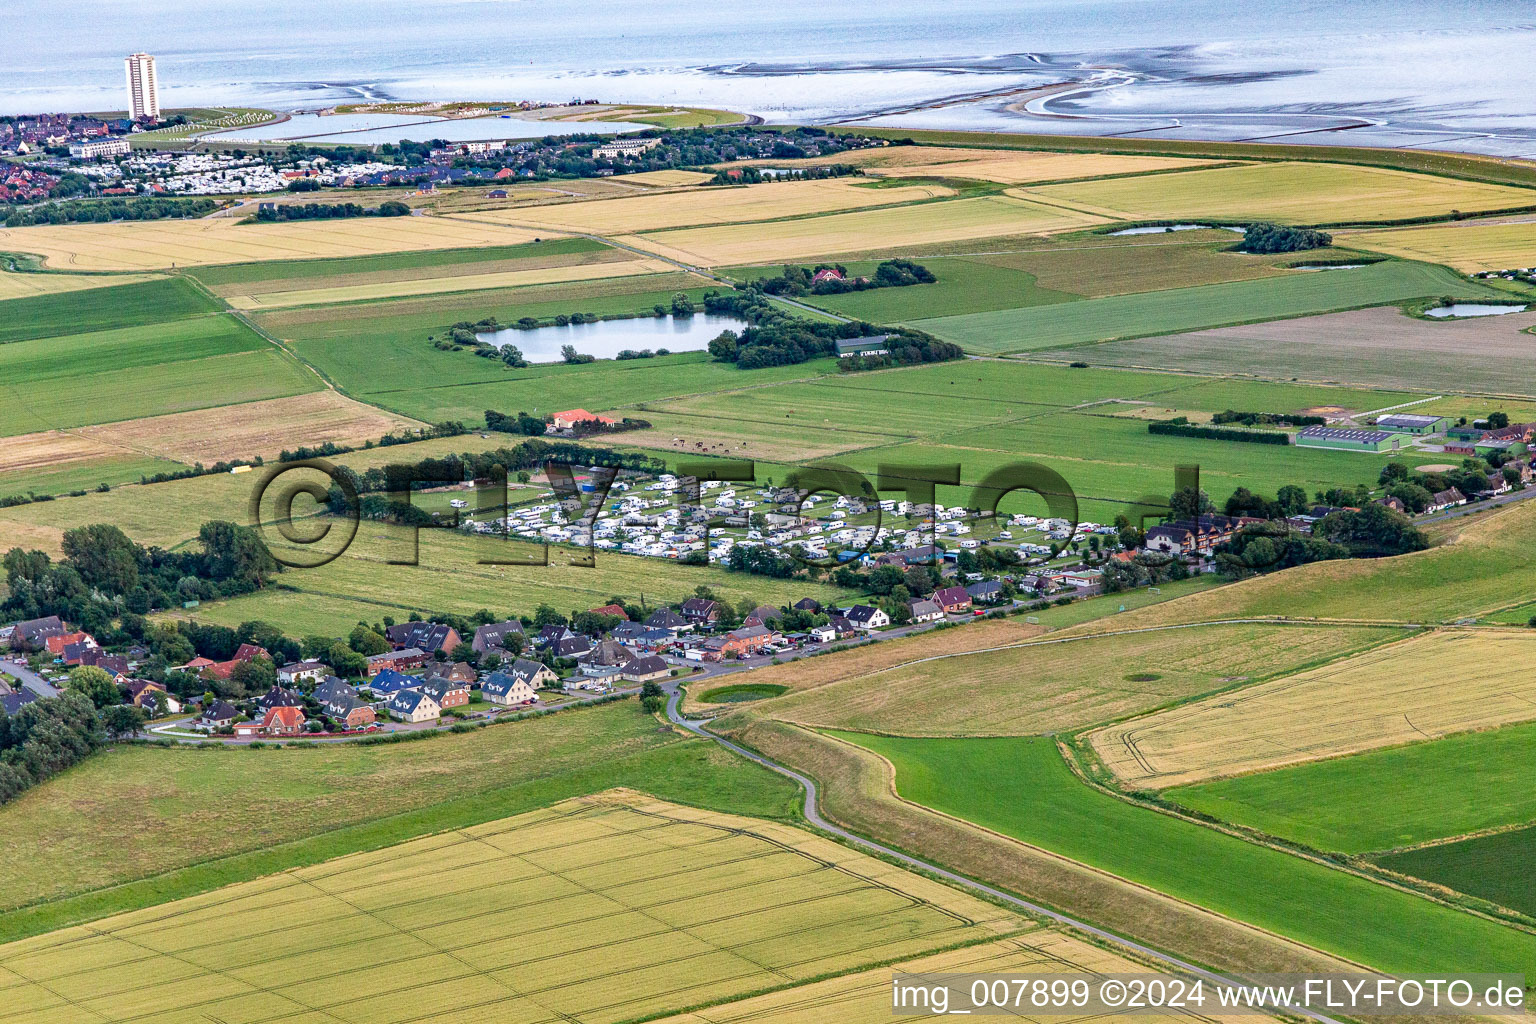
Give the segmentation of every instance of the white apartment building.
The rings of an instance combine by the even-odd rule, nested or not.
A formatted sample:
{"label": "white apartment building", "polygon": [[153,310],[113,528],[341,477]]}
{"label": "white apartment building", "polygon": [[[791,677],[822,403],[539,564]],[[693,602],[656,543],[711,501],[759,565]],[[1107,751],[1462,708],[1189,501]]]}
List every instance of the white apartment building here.
{"label": "white apartment building", "polygon": [[127,57],[125,61],[129,101],[129,117],[133,120],[145,119],[158,120],[160,115],[155,59],[151,54],[135,53]]}

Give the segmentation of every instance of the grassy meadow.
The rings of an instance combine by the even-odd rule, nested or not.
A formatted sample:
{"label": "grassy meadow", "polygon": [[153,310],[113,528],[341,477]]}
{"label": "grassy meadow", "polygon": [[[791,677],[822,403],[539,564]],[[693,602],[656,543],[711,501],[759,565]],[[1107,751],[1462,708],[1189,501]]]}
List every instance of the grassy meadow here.
{"label": "grassy meadow", "polygon": [[1529,866],[1536,853],[1536,828],[1524,828],[1390,854],[1376,859],[1378,866],[1481,898],[1536,919],[1536,889]]}
{"label": "grassy meadow", "polygon": [[1357,854],[1409,846],[1479,831],[1536,821],[1536,794],[1529,785],[1529,769],[1536,752],[1536,724],[1524,724],[1448,737],[1166,791],[1165,797],[1181,806],[1323,850]]}
{"label": "grassy meadow", "polygon": [[1115,296],[1031,308],[918,319],[911,325],[963,346],[969,352],[998,354],[1033,351],[1201,329],[1391,303],[1447,294],[1468,298],[1504,296],[1487,287],[1468,282],[1444,268],[1402,261],[1389,261],[1354,269]]}
{"label": "grassy meadow", "polygon": [[116,284],[111,276],[92,277],[97,285],[87,289],[6,300],[0,307],[0,344],[168,322],[217,311],[221,307],[188,282],[173,278],[152,279],[130,284]]}
{"label": "grassy meadow", "polygon": [[1085,785],[1070,771],[1051,738],[903,739],[844,732],[840,738],[875,751],[895,764],[895,785],[901,796],[1144,885],[1388,973],[1458,970],[1530,971],[1536,964],[1536,936],[1455,910],[1363,878],[1118,799]]}

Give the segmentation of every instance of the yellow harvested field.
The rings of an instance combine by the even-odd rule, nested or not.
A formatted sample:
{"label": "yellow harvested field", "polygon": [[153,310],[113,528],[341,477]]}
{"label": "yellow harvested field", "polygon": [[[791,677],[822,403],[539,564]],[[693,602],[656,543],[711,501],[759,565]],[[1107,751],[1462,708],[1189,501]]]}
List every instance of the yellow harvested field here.
{"label": "yellow harvested field", "polygon": [[123,448],[75,433],[59,431],[46,431],[0,438],[0,474],[58,468],[74,463],[87,462],[124,455]]}
{"label": "yellow harvested field", "polygon": [[151,275],[134,275],[130,274],[105,276],[78,274],[53,273],[0,272],[0,300],[29,297],[37,295],[52,294],[138,283],[151,279]]}
{"label": "yellow harvested field", "polygon": [[454,219],[472,219],[546,230],[616,235],[688,226],[733,224],[813,215],[837,211],[914,202],[953,195],[953,190],[940,186],[914,186],[880,189],[844,180],[795,181],[661,193],[514,208],[450,216]]}
{"label": "yellow harvested field", "polygon": [[914,176],[977,179],[1006,184],[1018,184],[1117,174],[1131,174],[1180,168],[1195,168],[1214,163],[1209,160],[1151,156],[1084,153],[1062,153],[917,146],[876,149],[839,155],[836,161],[854,163],[879,176],[905,177]]}
{"label": "yellow harvested field", "polygon": [[1498,271],[1536,266],[1536,221],[1493,224],[1461,224],[1363,232],[1351,232],[1340,236],[1339,243],[1352,247],[1372,250],[1386,254],[1448,265],[1462,272]]}
{"label": "yellow harvested field", "polygon": [[659,1015],[928,954],[962,943],[994,942],[1032,927],[1012,913],[790,826],[674,806],[634,794],[611,793],[289,871],[166,904],[0,946],[0,991],[10,1024],[97,1020],[176,1022],[442,1021],[529,1024],[556,1021],[602,1024]]}
{"label": "yellow harvested field", "polygon": [[691,228],[620,237],[615,240],[679,260],[709,266],[749,264],[833,254],[907,249],[921,245],[1008,235],[1043,234],[1081,229],[1104,222],[1107,218],[1003,196],[989,196],[755,224],[749,232],[730,226]]}
{"label": "yellow harvested field", "polygon": [[382,282],[322,288],[265,292],[253,295],[231,295],[225,300],[236,309],[254,310],[458,292],[599,279],[668,272],[675,269],[673,265],[657,259],[634,259],[602,263],[469,275],[462,275],[401,282]]}
{"label": "yellow harvested field", "polygon": [[[934,1013],[893,1014],[891,989],[893,974],[908,975],[1129,974],[1146,972],[1147,966],[1068,934],[1042,929],[1036,932],[928,956],[870,971],[864,971],[717,1006],[702,1011],[663,1018],[656,1024],[899,1024],[937,1019]],[[1108,1021],[1142,1024],[1153,1021],[1224,1021],[1237,1019],[1218,1015],[1168,1012],[1106,1016],[1084,1014],[1071,1017],[1072,1024],[1091,1024]],[[958,1009],[961,1003],[952,998],[950,1008]]]}
{"label": "yellow harvested field", "polygon": [[1136,787],[1164,788],[1533,719],[1536,715],[1536,633],[1511,630],[1447,630],[1421,635],[1338,662],[1104,728],[1090,735],[1095,751],[1123,782]]}
{"label": "yellow harvested field", "polygon": [[614,179],[619,184],[635,184],[653,187],[670,187],[702,184],[711,180],[713,176],[702,172],[682,170],[661,170],[627,175]]}
{"label": "yellow harvested field", "polygon": [[284,260],[521,244],[549,234],[454,218],[414,216],[258,224],[227,217],[187,220],[58,225],[0,229],[0,250],[30,253],[44,257],[49,267],[89,270],[140,270],[272,260]]}
{"label": "yellow harvested field", "polygon": [[81,438],[111,446],[120,454],[124,449],[188,463],[274,455],[285,449],[320,445],[327,441],[342,445],[354,445],[421,424],[417,421],[354,401],[328,389],[301,395],[85,427],[77,431]]}
{"label": "yellow harvested field", "polygon": [[1107,636],[1063,642],[1046,639],[1002,649],[927,658],[860,675],[761,704],[760,713],[805,726],[913,736],[1017,736],[1062,731],[1149,710],[1182,698],[1223,689],[1243,680],[1259,679],[1356,652],[1399,634],[1393,630],[1364,627],[1325,627],[1243,624]]}
{"label": "yellow harvested field", "polygon": [[1117,219],[1262,218],[1284,223],[1332,223],[1390,220],[1471,211],[1536,206],[1536,190],[1376,168],[1315,163],[1271,163],[1021,189],[1014,194],[1045,199]]}

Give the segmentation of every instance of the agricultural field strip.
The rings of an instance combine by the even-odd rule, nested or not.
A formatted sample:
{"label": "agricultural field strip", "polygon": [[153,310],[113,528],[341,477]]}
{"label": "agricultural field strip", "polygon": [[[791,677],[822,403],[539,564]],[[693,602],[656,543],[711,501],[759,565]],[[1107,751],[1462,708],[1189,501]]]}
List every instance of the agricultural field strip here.
{"label": "agricultural field strip", "polygon": [[[1101,642],[1059,652],[1042,641],[1025,642],[1011,648],[945,654],[869,671],[787,695],[761,707],[762,714],[804,726],[876,732],[895,736],[1013,736],[1076,729],[1270,679],[1336,662],[1395,639],[1393,628],[1329,626],[1312,629],[1304,624],[1272,622],[1264,626],[1207,625],[1193,636],[1141,634],[1127,647],[1114,632],[1096,635]],[[930,673],[928,663],[962,657],[968,660]],[[1265,655],[1240,657],[1236,651],[1261,648]],[[1132,666],[1157,671],[1111,675]]]}
{"label": "agricultural field strip", "polygon": [[1390,255],[1446,264],[1462,272],[1497,271],[1536,265],[1536,222],[1520,223],[1463,223],[1448,225],[1346,233],[1340,236],[1340,242]]}
{"label": "agricultural field strip", "polygon": [[[617,953],[596,996],[609,996],[633,974],[641,986],[655,961],[654,942],[642,958],[621,951],[640,939],[680,935],[669,961],[668,984],[681,964],[716,971],[707,982],[737,982],[743,988],[790,984],[800,978],[855,969],[915,940],[926,948],[1027,929],[1027,921],[797,830],[644,801],[602,809],[583,801],[293,871],[99,923],[15,943],[5,952],[8,970],[25,981],[0,985],[12,999],[42,986],[48,1006],[112,999],[116,1020],[122,997],[156,990],[155,969],[164,958],[205,971],[179,992],[183,1011],[220,1002],[220,980],[224,996],[266,993],[308,1010],[304,989],[338,1004],[348,998],[338,980],[362,966],[381,974],[368,998],[389,998],[420,989],[419,981],[380,992],[410,962],[447,982],[489,978],[503,988],[481,1006],[510,997],[560,1000],[577,987],[560,981],[560,968],[581,970],[563,959],[600,952]],[[285,966],[308,966],[316,953],[329,954],[338,969],[282,987],[262,984]],[[650,876],[630,873],[614,886],[612,865],[664,860],[670,869]],[[530,990],[496,974],[537,964],[546,985]],[[622,925],[621,940],[580,945],[603,919]],[[498,929],[493,943],[467,932],[491,919],[526,925],[526,931]],[[392,934],[411,954],[382,958],[359,944],[374,944]],[[508,956],[536,944],[535,935],[555,943],[544,956]],[[422,870],[438,871],[442,886],[423,896],[419,878]],[[575,832],[574,839],[538,842],[540,828]],[[308,910],[297,936],[286,923],[289,907]],[[479,882],[488,862],[507,869],[494,885]],[[443,918],[441,903],[457,898],[465,916]],[[219,933],[233,914],[243,925],[237,938]],[[737,894],[732,913],[713,913],[725,894]],[[784,940],[797,943],[796,953],[760,947]],[[62,962],[60,969],[38,973],[32,961]],[[725,968],[702,962],[722,952],[730,957]],[[613,1005],[569,1008],[578,1012],[615,1008],[634,996]],[[882,931],[882,920],[893,916],[903,927]],[[568,906],[550,925],[551,907],[562,902]],[[762,896],[742,910],[740,895]],[[511,899],[537,888],[532,900]],[[741,871],[754,875],[743,891]],[[742,935],[755,916],[758,930]]]}
{"label": "agricultural field strip", "polygon": [[[1515,631],[1438,629],[1361,655],[1246,688],[1238,694],[1211,697],[1098,730],[1089,736],[1095,753],[1127,785],[1156,788],[1187,784],[1536,718],[1536,673],[1529,669],[1536,636]],[[1470,681],[1458,688],[1449,688],[1433,667],[1461,663],[1466,659],[1507,667],[1503,678]]]}
{"label": "agricultural field strip", "polygon": [[953,189],[932,185],[877,189],[866,188],[835,180],[777,183],[578,201],[470,214],[449,214],[449,218],[534,229],[616,235],[696,227],[723,227],[788,220],[855,209],[887,209],[952,197]]}
{"label": "agricultural field strip", "polygon": [[225,300],[238,310],[258,310],[369,301],[383,299],[512,288],[526,286],[668,273],[676,268],[664,260],[635,258],[630,260],[540,269],[515,270],[479,275],[454,276],[408,282],[348,285],[299,290],[265,292],[255,295],[229,295]]}

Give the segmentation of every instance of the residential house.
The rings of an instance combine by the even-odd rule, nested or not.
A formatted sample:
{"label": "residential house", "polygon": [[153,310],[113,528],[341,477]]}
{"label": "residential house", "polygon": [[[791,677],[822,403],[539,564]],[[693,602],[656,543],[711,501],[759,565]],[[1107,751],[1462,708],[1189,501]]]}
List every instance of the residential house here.
{"label": "residential house", "polygon": [[430,657],[419,648],[405,648],[403,649],[371,656],[365,660],[364,676],[370,678],[387,669],[401,671],[424,666]]}
{"label": "residential house", "polygon": [[439,649],[451,653],[463,640],[453,627],[439,623],[423,622],[411,622],[386,627],[386,637],[396,650],[414,649],[431,654]]}
{"label": "residential house", "polygon": [[1439,512],[1465,503],[1467,499],[1457,488],[1453,487],[1446,490],[1433,494],[1430,502],[1425,511],[1429,513]]}
{"label": "residential house", "polygon": [[651,632],[643,623],[628,621],[617,623],[609,633],[611,639],[628,645],[636,643],[641,637]]}
{"label": "residential house", "polygon": [[792,608],[794,611],[808,612],[812,614],[821,612],[821,606],[819,602],[810,598],[803,598],[793,603]]}
{"label": "residential house", "polygon": [[217,700],[204,708],[198,720],[199,725],[208,729],[216,729],[228,726],[233,726],[238,716],[238,711],[234,706],[222,700]]}
{"label": "residential house", "polygon": [[256,700],[258,709],[265,710],[278,707],[302,707],[304,702],[302,694],[297,690],[285,688],[279,685],[275,685],[265,694]]}
{"label": "residential house", "polygon": [[911,614],[911,621],[918,623],[936,621],[944,618],[944,611],[935,601],[927,599],[915,599],[908,602],[908,606]]}
{"label": "residential house", "polygon": [[665,629],[674,633],[690,631],[694,628],[694,623],[671,608],[660,608],[645,620],[644,625],[653,629]]}
{"label": "residential house", "polygon": [[838,635],[838,629],[830,623],[811,627],[808,633],[812,640],[818,643],[826,643],[834,641]]}
{"label": "residential house", "polygon": [[285,664],[277,669],[277,679],[280,684],[292,685],[301,682],[319,683],[328,673],[327,666],[320,662],[311,660]]}
{"label": "residential house", "polygon": [[724,635],[720,650],[722,656],[746,656],[758,653],[766,646],[779,638],[779,633],[769,627],[761,625],[752,625],[739,628]]}
{"label": "residential house", "polygon": [[632,660],[621,669],[621,678],[628,682],[641,683],[669,678],[671,671],[669,665],[659,656],[649,655]]}
{"label": "residential house", "polygon": [[773,606],[761,605],[752,610],[742,624],[750,626],[766,626],[771,622],[775,622],[783,619],[784,613],[781,609]]}
{"label": "residential house", "polygon": [[1210,514],[1201,516],[1194,520],[1176,520],[1154,526],[1147,530],[1144,547],[1148,550],[1175,555],[1211,555],[1218,546],[1229,541],[1242,526],[1263,521],[1252,517],[1229,517],[1224,515]]}
{"label": "residential house", "polygon": [[1003,586],[999,581],[985,580],[968,585],[964,588],[974,603],[993,604],[1003,600]]}
{"label": "residential house", "polygon": [[419,691],[433,700],[443,710],[468,704],[470,700],[470,688],[467,684],[440,678],[427,681]]}
{"label": "residential house", "polygon": [[74,632],[51,634],[42,639],[42,649],[56,658],[62,658],[66,648],[88,648],[97,646],[90,634],[79,631]]}
{"label": "residential house", "polygon": [[38,699],[32,691],[24,689],[17,693],[0,694],[0,707],[6,714],[11,715],[17,714],[22,708]]}
{"label": "residential house", "polygon": [[551,417],[551,432],[572,430],[582,425],[589,425],[594,423],[604,426],[612,426],[617,422],[613,419],[595,414],[583,409],[578,408],[554,413]]}
{"label": "residential house", "polygon": [[474,668],[465,662],[432,662],[427,665],[424,673],[425,677],[429,682],[441,679],[471,687],[478,680],[478,674]]}
{"label": "residential house", "polygon": [[589,652],[593,646],[590,637],[579,634],[575,634],[551,644],[546,650],[555,657],[578,659]]}
{"label": "residential house", "polygon": [[426,682],[423,678],[405,674],[393,669],[384,669],[369,679],[366,688],[378,697],[389,697],[401,692],[419,689]]}
{"label": "residential house", "polygon": [[617,617],[624,620],[628,621],[628,615],[622,605],[616,604],[610,604],[600,607],[588,610],[594,614]]}
{"label": "residential house", "polygon": [[532,689],[539,689],[547,685],[556,685],[559,681],[558,675],[547,666],[539,662],[523,659],[516,659],[509,665],[504,665],[502,671],[527,680]]}
{"label": "residential house", "polygon": [[621,643],[613,640],[607,640],[599,643],[586,653],[577,659],[579,668],[583,675],[594,677],[610,677],[619,673],[621,669],[635,657],[633,653]]}
{"label": "residential house", "polygon": [[96,666],[116,678],[126,676],[129,670],[129,660],[121,655],[109,654],[94,646],[77,651],[67,648],[65,655],[65,664],[71,664],[71,657],[77,658],[72,664]]}
{"label": "residential house", "polygon": [[890,618],[884,611],[876,607],[859,604],[849,609],[845,617],[855,630],[867,632],[890,625]]}
{"label": "residential house", "polygon": [[260,719],[249,722],[236,724],[234,728],[237,736],[248,736],[257,735],[275,737],[296,736],[301,734],[307,718],[301,709],[296,707],[275,707],[266,711]]}
{"label": "residential house", "polygon": [[835,632],[835,638],[847,638],[857,635],[859,628],[853,621],[846,616],[839,614],[830,614],[828,624]]}
{"label": "residential house", "polygon": [[580,636],[565,625],[551,624],[542,627],[534,642],[535,646],[544,649],[562,640]]}
{"label": "residential house", "polygon": [[129,696],[129,702],[134,706],[142,708],[158,708],[162,713],[179,714],[182,709],[182,703],[175,697],[169,693],[163,684],[151,680],[131,679],[125,682]]}
{"label": "residential house", "polygon": [[1377,503],[1400,513],[1407,514],[1407,507],[1399,498],[1388,496],[1377,500]]}
{"label": "residential house", "polygon": [[524,630],[521,622],[517,620],[483,625],[477,628],[474,634],[471,645],[476,654],[482,656],[490,652],[507,653],[506,639],[514,636],[521,640],[524,636]]}
{"label": "residential house", "polygon": [[358,693],[357,689],[339,678],[334,676],[329,676],[316,687],[311,695],[312,699],[322,705],[327,705],[335,701],[357,698]]}
{"label": "residential house", "polygon": [[1494,497],[1507,493],[1512,489],[1510,484],[1504,477],[1501,471],[1496,470],[1488,475],[1486,487],[1478,491],[1478,497]]}
{"label": "residential house", "polygon": [[67,630],[62,620],[57,616],[48,616],[16,623],[11,639],[11,645],[15,650],[34,651],[44,649],[47,638],[65,634]]}
{"label": "residential house", "polygon": [[414,723],[434,721],[440,718],[442,709],[433,698],[419,691],[413,690],[402,690],[391,698],[387,705],[387,709],[390,715],[400,721]]}
{"label": "residential house", "polygon": [[330,716],[337,727],[344,731],[356,731],[375,724],[377,720],[376,712],[372,706],[363,702],[355,696],[350,697],[340,696],[324,704],[325,713]]}
{"label": "residential house", "polygon": [[972,607],[972,597],[965,587],[959,586],[952,586],[936,590],[932,598],[946,614],[954,614],[966,612]]}
{"label": "residential house", "polygon": [[494,671],[481,681],[481,694],[486,701],[499,706],[508,707],[530,703],[536,700],[535,688],[526,676],[504,671]]}
{"label": "residential house", "polygon": [[719,621],[722,614],[722,608],[718,602],[710,599],[700,598],[691,598],[683,602],[681,609],[681,613],[688,623],[697,626],[709,626]]}

